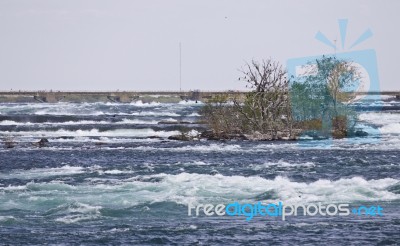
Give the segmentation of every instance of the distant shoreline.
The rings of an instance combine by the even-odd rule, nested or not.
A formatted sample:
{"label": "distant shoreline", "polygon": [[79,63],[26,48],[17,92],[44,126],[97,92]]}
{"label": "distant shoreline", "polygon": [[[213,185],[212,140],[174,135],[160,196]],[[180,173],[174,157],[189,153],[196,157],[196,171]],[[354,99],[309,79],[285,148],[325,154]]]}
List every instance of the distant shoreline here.
{"label": "distant shoreline", "polygon": [[[100,102],[128,103],[141,100],[143,102],[151,102],[156,101],[162,103],[175,103],[184,100],[202,101],[205,102],[217,95],[224,94],[230,97],[243,97],[246,92],[244,91],[200,91],[194,90],[196,91],[0,91],[0,103],[46,103],[69,102],[76,103],[87,102],[91,103]],[[385,91],[381,92],[360,92],[359,95],[376,95],[391,96],[395,99],[400,99],[400,91]]]}
{"label": "distant shoreline", "polygon": [[73,102],[77,103],[84,102],[105,102],[128,103],[141,100],[143,102],[151,102],[156,101],[162,103],[170,103],[179,102],[183,100],[206,101],[216,95],[225,94],[232,97],[240,96],[244,95],[245,91],[201,91],[196,90],[192,91],[12,91],[0,92],[0,102],[33,103],[46,103],[69,102]]}

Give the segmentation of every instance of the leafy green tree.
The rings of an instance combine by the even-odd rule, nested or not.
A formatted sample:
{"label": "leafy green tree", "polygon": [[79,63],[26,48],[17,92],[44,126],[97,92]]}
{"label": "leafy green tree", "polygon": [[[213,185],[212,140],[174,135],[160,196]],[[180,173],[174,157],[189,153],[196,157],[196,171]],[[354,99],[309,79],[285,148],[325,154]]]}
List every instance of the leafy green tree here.
{"label": "leafy green tree", "polygon": [[355,95],[353,89],[357,83],[361,78],[357,69],[352,62],[340,59],[334,56],[323,56],[322,58],[316,59],[313,63],[309,63],[307,71],[303,74],[302,79],[293,82],[290,87],[290,91],[292,106],[293,118],[298,122],[317,120],[321,121],[322,130],[328,131],[332,130],[333,134],[342,137],[346,136],[348,131],[354,127],[356,116],[355,112],[350,108],[348,104]]}

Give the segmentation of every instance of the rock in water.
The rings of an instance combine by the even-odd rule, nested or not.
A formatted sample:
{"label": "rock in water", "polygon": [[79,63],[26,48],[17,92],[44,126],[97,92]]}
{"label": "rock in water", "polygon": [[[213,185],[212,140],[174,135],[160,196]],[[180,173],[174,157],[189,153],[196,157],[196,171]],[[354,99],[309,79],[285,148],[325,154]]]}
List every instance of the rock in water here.
{"label": "rock in water", "polygon": [[37,143],[39,147],[47,147],[45,146],[49,143],[48,139],[44,138],[42,138],[42,140],[41,138],[39,142],[37,142]]}
{"label": "rock in water", "polygon": [[173,140],[184,141],[189,141],[190,139],[189,137],[184,134],[180,134],[182,135],[175,135],[168,137],[169,140]]}

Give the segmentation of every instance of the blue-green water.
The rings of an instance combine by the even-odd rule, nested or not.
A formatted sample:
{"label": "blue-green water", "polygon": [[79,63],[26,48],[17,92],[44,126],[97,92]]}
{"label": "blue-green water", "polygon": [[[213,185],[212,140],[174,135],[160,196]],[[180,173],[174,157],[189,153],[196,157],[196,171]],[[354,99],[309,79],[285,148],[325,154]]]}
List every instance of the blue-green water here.
{"label": "blue-green water", "polygon": [[[332,140],[292,142],[201,141],[183,142],[167,140],[168,136],[178,133],[181,127],[171,124],[158,124],[164,121],[177,121],[196,122],[199,118],[198,111],[201,105],[193,103],[167,104],[99,104],[0,104],[0,138],[12,137],[17,144],[14,149],[0,149],[0,244],[30,245],[55,244],[84,244],[88,245],[109,244],[147,245],[154,244],[280,244],[293,245],[322,244],[327,245],[372,244],[400,244],[400,151],[400,114],[398,102],[371,102],[360,106],[359,127],[371,133],[368,137],[343,140]],[[288,217],[285,222],[275,217],[256,217],[248,223],[244,217],[216,216],[188,217],[188,204],[220,203],[227,204],[234,201],[253,203],[258,201],[306,204],[311,203],[347,203],[351,206],[382,206],[384,216],[297,216]],[[43,137],[49,138],[50,143],[44,149],[31,144]],[[186,124],[193,134],[202,129],[202,125]],[[384,104],[384,111],[377,111],[377,104]]]}

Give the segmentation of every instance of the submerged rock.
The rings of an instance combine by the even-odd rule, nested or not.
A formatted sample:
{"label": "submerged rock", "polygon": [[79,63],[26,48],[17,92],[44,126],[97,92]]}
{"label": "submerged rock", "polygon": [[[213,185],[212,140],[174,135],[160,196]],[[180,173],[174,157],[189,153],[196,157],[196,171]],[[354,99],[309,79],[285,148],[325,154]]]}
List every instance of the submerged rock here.
{"label": "submerged rock", "polygon": [[209,140],[221,140],[221,138],[214,133],[214,132],[210,130],[205,130],[207,131],[203,131],[200,135],[201,138]]}
{"label": "submerged rock", "polygon": [[4,147],[8,149],[14,148],[16,144],[16,143],[12,141],[5,141],[4,143]]}
{"label": "submerged rock", "polygon": [[159,125],[164,124],[171,125],[186,124],[193,124],[192,122],[186,121],[161,121],[156,124],[161,124]]}
{"label": "submerged rock", "polygon": [[210,171],[210,175],[214,175],[213,176],[218,174],[220,173],[216,170],[214,169]]}
{"label": "submerged rock", "polygon": [[175,135],[168,137],[169,140],[173,140],[184,141],[188,141],[193,140],[190,137],[184,134],[179,134],[181,135]]}
{"label": "submerged rock", "polygon": [[149,139],[164,139],[162,137],[158,136],[149,136],[145,138]]}
{"label": "submerged rock", "polygon": [[358,130],[354,132],[352,136],[359,137],[364,137],[370,135],[366,132],[361,130]]}
{"label": "submerged rock", "polygon": [[44,138],[40,139],[40,141],[36,143],[39,147],[46,147],[49,142],[47,138]]}
{"label": "submerged rock", "polygon": [[396,184],[389,187],[388,190],[393,193],[398,194],[400,194],[400,182]]}
{"label": "submerged rock", "polygon": [[329,139],[330,136],[329,136],[327,132],[325,132],[317,130],[310,130],[302,133],[300,137],[309,137],[314,140],[320,140]]}

